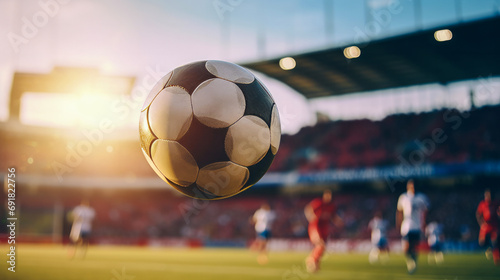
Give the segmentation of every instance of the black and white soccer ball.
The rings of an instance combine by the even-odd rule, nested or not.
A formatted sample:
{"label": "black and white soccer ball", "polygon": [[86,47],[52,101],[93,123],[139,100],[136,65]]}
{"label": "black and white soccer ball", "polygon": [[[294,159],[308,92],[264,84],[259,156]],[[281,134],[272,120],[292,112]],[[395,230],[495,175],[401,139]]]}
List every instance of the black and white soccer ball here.
{"label": "black and white soccer ball", "polygon": [[177,68],[159,80],[148,96],[143,106],[139,124],[141,148],[149,164],[161,178],[177,190],[190,197],[202,199],[219,199],[229,197],[241,192],[255,184],[265,174],[272,162],[279,148],[281,133],[280,121],[277,107],[271,95],[264,85],[248,70],[238,65],[222,61],[209,60],[191,63]]}

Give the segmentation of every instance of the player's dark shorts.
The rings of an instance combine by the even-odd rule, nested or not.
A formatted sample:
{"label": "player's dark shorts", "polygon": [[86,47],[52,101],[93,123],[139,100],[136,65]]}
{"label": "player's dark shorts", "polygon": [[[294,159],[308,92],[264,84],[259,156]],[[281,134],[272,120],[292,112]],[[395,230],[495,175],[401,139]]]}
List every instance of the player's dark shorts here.
{"label": "player's dark shorts", "polygon": [[408,241],[411,247],[414,243],[414,245],[418,245],[419,241],[420,243],[421,236],[421,232],[417,230],[412,230],[414,231],[409,231],[406,235],[402,237],[404,241],[405,240]]}
{"label": "player's dark shorts", "polygon": [[436,252],[441,252],[442,250],[442,243],[440,242],[435,242],[435,243],[430,245],[429,247],[431,251]]}
{"label": "player's dark shorts", "polygon": [[257,238],[261,239],[265,239],[266,240],[270,238],[271,236],[271,231],[269,230],[265,230],[261,232],[257,232]]}
{"label": "player's dark shorts", "polygon": [[82,231],[80,235],[81,240],[82,239],[86,239],[90,238],[91,232],[89,231]]}
{"label": "player's dark shorts", "polygon": [[380,249],[384,249],[388,247],[388,242],[386,238],[380,238],[378,242],[376,242],[375,246]]}

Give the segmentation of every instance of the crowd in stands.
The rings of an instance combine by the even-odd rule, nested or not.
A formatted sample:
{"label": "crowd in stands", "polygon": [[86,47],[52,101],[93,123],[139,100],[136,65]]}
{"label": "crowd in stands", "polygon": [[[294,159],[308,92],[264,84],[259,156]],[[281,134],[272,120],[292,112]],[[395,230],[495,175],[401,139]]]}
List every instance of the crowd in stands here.
{"label": "crowd in stands", "polygon": [[428,113],[397,115],[392,115],[380,121],[360,120],[325,122],[311,127],[303,128],[297,135],[283,135],[279,151],[270,170],[280,172],[295,170],[303,172],[332,169],[383,166],[400,164],[404,160],[408,161],[412,152],[417,150],[422,152],[424,156],[421,162],[432,163],[457,163],[471,161],[477,161],[496,160],[500,159],[500,133],[497,122],[500,118],[500,106],[491,106],[467,112],[445,109]]}
{"label": "crowd in stands", "polygon": [[[379,167],[399,164],[404,160],[408,161],[412,152],[418,151],[424,154],[419,161],[431,163],[452,163],[474,161],[500,160],[500,133],[497,122],[500,118],[500,106],[490,106],[466,112],[445,109],[432,112],[416,114],[391,115],[380,121],[362,120],[334,121],[319,123],[311,127],[306,127],[294,135],[283,135],[279,150],[269,171],[278,172],[296,171],[303,172],[348,168]],[[4,133],[0,137],[0,141],[9,145],[0,145],[0,154],[3,160],[0,165],[4,169],[15,165],[22,173],[53,175],[55,166],[71,165],[71,175],[106,177],[146,177],[157,176],[143,157],[138,140],[108,140],[104,138],[96,144],[92,142],[80,133],[71,137],[60,132],[52,134],[38,135]],[[72,167],[78,160],[77,168]]]}

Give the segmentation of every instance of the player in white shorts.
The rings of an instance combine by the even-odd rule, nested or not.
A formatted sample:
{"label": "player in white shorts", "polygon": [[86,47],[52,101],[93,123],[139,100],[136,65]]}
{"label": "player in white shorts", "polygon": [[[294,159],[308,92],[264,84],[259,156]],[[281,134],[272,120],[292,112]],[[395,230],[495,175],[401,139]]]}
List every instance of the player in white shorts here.
{"label": "player in white shorts", "polygon": [[78,247],[82,247],[82,257],[84,257],[88,246],[92,228],[92,222],[95,217],[95,210],[89,206],[89,200],[82,200],[81,204],[77,206],[72,210],[71,215],[73,222],[70,234],[70,239],[74,245],[74,246],[70,252],[70,257],[75,257]]}
{"label": "player in white shorts", "polygon": [[407,192],[400,195],[397,205],[396,224],[397,226],[401,225],[402,246],[405,254],[408,272],[411,274],[415,272],[417,265],[417,247],[420,241],[425,225],[425,219],[429,204],[427,197],[423,194],[419,193],[415,193],[414,181],[410,179],[407,183]]}
{"label": "player in white shorts", "polygon": [[428,257],[428,262],[430,263],[434,262],[437,264],[442,263],[444,259],[442,248],[443,236],[444,236],[442,224],[434,221],[429,223],[425,229],[425,233],[430,250]]}
{"label": "player in white shorts", "polygon": [[387,238],[388,221],[384,219],[382,213],[379,211],[377,211],[374,216],[374,218],[370,221],[368,226],[371,230],[371,234],[372,248],[369,255],[369,262],[373,264],[374,263],[380,261],[383,263],[388,260],[389,246]]}
{"label": "player in white shorts", "polygon": [[255,225],[256,236],[256,240],[252,247],[258,251],[259,255],[257,259],[260,264],[264,264],[268,262],[267,249],[267,243],[271,235],[271,231],[272,225],[276,217],[275,212],[271,210],[269,203],[263,203],[261,207],[255,212],[252,218],[252,221]]}

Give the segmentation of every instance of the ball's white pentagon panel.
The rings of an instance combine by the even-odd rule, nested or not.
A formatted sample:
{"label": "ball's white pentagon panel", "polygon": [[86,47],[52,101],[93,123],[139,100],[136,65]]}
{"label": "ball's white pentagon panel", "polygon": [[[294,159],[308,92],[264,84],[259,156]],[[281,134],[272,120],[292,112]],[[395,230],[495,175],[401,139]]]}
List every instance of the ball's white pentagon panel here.
{"label": "ball's white pentagon panel", "polygon": [[275,156],[279,148],[281,136],[281,128],[279,114],[276,104],[274,105],[273,105],[271,118],[270,137],[271,151]]}
{"label": "ball's white pentagon panel", "polygon": [[223,128],[231,125],[243,116],[245,109],[245,99],[243,93],[237,85],[231,82],[221,79],[216,78],[214,79],[209,79],[198,86],[192,94],[192,102],[194,115],[202,123],[213,128]]}
{"label": "ball's white pentagon panel", "polygon": [[236,194],[246,183],[249,177],[249,171],[247,168],[229,161],[225,162],[218,162],[210,164],[200,169],[197,181],[196,182],[202,189],[212,194],[219,196],[226,196]]}
{"label": "ball's white pentagon panel", "polygon": [[154,134],[160,139],[173,140],[178,140],[186,133],[191,123],[193,117],[191,103],[191,98],[188,92],[181,87],[171,86],[162,90],[155,99],[150,106],[149,113],[149,120],[150,126]]}
{"label": "ball's white pentagon panel", "polygon": [[167,82],[168,82],[172,75],[173,71],[172,71],[163,77],[154,85],[146,99],[141,110],[142,111],[144,111],[151,103],[158,94],[165,86]]}
{"label": "ball's white pentagon panel", "polygon": [[217,77],[234,82],[238,83],[249,84],[253,82],[255,78],[251,72],[244,68],[238,65],[229,62],[212,60],[207,61],[205,66],[210,73]]}
{"label": "ball's white pentagon panel", "polygon": [[269,149],[270,145],[270,130],[266,123],[259,117],[251,115],[248,115],[243,117],[230,127],[229,128],[225,138],[225,149],[227,154],[231,161],[244,166],[250,166],[261,160]]}
{"label": "ball's white pentagon panel", "polygon": [[149,109],[147,108],[145,111],[141,112],[139,122],[139,137],[140,135],[141,149],[142,147],[148,156],[150,152],[150,146],[155,139],[157,139],[157,138],[151,131],[147,117]]}
{"label": "ball's white pentagon panel", "polygon": [[142,151],[148,163],[154,171],[159,177],[165,181],[165,177],[161,172],[156,166],[149,156],[147,154],[144,149],[141,148]]}
{"label": "ball's white pentagon panel", "polygon": [[177,142],[173,141],[159,139],[152,143],[151,154],[153,162],[160,172],[171,181],[181,186],[188,186],[195,182],[197,178],[199,169],[195,160],[186,148]]}

